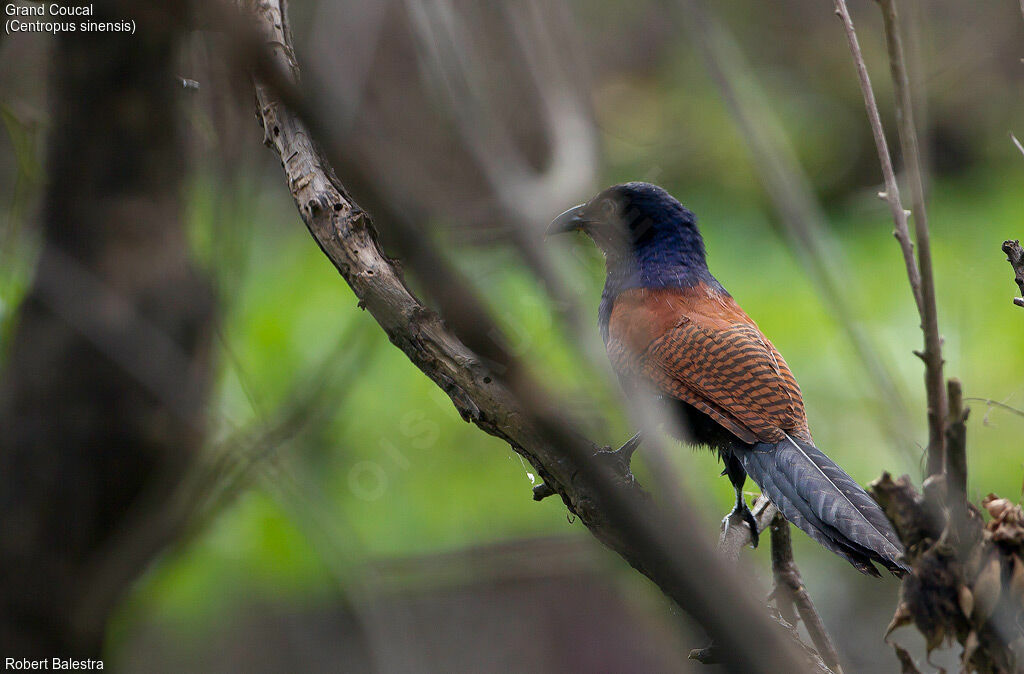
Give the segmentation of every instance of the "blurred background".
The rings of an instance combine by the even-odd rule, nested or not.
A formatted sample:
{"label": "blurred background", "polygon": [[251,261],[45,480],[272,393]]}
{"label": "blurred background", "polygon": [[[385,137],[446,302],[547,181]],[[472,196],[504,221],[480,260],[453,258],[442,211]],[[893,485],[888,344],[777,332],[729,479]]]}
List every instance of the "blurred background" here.
{"label": "blurred background", "polygon": [[[698,215],[713,272],[784,354],[801,384],[815,441],[863,485],[886,471],[921,479],[926,432],[920,329],[887,206],[879,197],[881,175],[846,42],[830,2],[719,0],[712,16],[698,21],[684,3],[583,1],[515,3],[339,0],[293,2],[289,13],[305,81],[379,191],[412,210],[492,309],[514,348],[563,398],[596,443],[619,445],[633,432],[606,372],[581,353],[566,315],[524,257],[553,215],[613,183],[639,179],[660,184]],[[306,232],[253,115],[251,90],[230,73],[223,34],[205,29],[189,34],[178,73],[200,85],[178,91],[187,166],[183,216],[194,256],[216,290],[213,379],[192,515],[183,533],[145,571],[118,608],[104,647],[106,661],[123,671],[680,671],[705,638],[656,589],[596,542],[556,499],[532,502],[533,472],[508,446],[462,421],[448,399],[389,342]],[[1016,1],[978,3],[903,1],[925,158],[940,321],[949,375],[961,378],[972,409],[968,429],[970,492],[975,501],[991,491],[1018,501],[1024,487],[1024,331],[1001,241],[1024,236],[1024,157],[1009,135],[1024,135],[1024,20]],[[39,250],[38,213],[47,175],[43,152],[51,120],[46,86],[52,37],[15,34],[0,41],[0,94],[4,133],[0,139],[0,353],[5,355]],[[893,671],[896,660],[880,639],[896,605],[897,581],[865,578],[797,532],[793,541],[804,578],[851,671]],[[733,494],[712,453],[676,448],[673,477],[713,541]],[[595,330],[604,263],[588,241],[551,243],[568,291]],[[891,85],[877,5],[857,0],[851,8],[894,149]],[[779,216],[779,189],[745,132],[777,151],[793,192],[811,204],[807,223]],[[767,593],[768,549],[747,552]],[[723,68],[738,107],[730,107],[708,64]],[[895,639],[920,653],[921,636],[903,629]],[[644,483],[643,449],[634,468]],[[378,221],[388,251],[387,218]]]}

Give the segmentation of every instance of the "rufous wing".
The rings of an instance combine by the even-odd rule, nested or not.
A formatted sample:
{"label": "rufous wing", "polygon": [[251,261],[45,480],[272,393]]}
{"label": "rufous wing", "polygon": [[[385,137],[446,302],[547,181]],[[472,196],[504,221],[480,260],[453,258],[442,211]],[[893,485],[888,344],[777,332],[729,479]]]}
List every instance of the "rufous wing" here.
{"label": "rufous wing", "polygon": [[745,442],[780,442],[786,432],[809,438],[801,394],[795,379],[782,357],[731,297],[699,287],[695,289],[676,289],[629,291],[629,295],[617,299],[609,326],[608,352],[614,366],[621,376],[642,378],[662,392],[692,405],[708,415]]}

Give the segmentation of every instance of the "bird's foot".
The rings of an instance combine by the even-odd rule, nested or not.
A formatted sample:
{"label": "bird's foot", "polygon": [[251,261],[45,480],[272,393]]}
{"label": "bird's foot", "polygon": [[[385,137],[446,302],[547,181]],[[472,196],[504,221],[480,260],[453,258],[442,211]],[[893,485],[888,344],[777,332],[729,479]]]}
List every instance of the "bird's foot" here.
{"label": "bird's foot", "polygon": [[[631,472],[630,465],[632,456],[642,440],[641,432],[638,432],[619,448],[613,451],[609,446],[594,452],[594,459],[607,465],[614,475],[627,483],[633,482],[634,478]],[[545,483],[541,483],[533,488],[533,499],[539,501],[556,493],[554,490]]]}
{"label": "bird's foot", "polygon": [[601,450],[596,451],[594,456],[596,460],[605,462],[610,467],[614,474],[620,476],[628,482],[633,480],[630,466],[632,456],[642,441],[642,437],[640,431],[628,440],[618,450],[613,450],[609,447]]}
{"label": "bird's foot", "polygon": [[745,502],[737,503],[731,512],[723,518],[723,525],[726,531],[732,525],[739,525],[744,524],[749,528],[752,547],[756,549],[759,543],[759,535],[757,523],[751,511]]}

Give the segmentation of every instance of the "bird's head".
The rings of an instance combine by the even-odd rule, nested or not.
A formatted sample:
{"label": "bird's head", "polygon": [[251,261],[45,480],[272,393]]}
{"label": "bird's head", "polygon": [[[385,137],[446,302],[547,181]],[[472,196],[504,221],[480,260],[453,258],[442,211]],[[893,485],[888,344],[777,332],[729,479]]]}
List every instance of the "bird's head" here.
{"label": "bird's head", "polygon": [[663,188],[646,182],[628,182],[610,186],[585,204],[574,206],[555,218],[548,227],[548,235],[571,231],[584,231],[604,253],[608,268],[608,283],[615,287],[622,286],[663,287],[670,285],[683,286],[706,280],[709,275],[703,242],[697,229],[696,217]]}
{"label": "bird's head", "polygon": [[704,245],[698,230],[695,215],[663,189],[650,183],[631,182],[607,188],[588,201],[565,211],[552,221],[547,230],[549,235],[562,232],[581,231],[589,235],[608,258],[609,266],[636,263],[643,266],[645,260],[660,261],[668,259],[704,265]]}

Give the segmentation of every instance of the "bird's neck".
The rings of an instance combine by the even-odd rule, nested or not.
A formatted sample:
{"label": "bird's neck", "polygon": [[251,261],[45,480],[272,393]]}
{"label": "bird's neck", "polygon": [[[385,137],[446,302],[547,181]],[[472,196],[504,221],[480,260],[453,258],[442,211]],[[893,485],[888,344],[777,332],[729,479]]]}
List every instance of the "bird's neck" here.
{"label": "bird's neck", "polygon": [[630,288],[685,288],[701,283],[716,283],[708,269],[703,244],[699,236],[691,240],[679,238],[667,245],[648,245],[635,248],[630,255],[622,256],[606,255],[607,274],[605,290],[615,295]]}
{"label": "bird's neck", "polygon": [[702,240],[698,238],[692,245],[685,241],[677,241],[672,245],[648,246],[637,248],[632,256],[624,257],[606,256],[607,275],[599,310],[599,326],[606,343],[608,336],[608,327],[613,306],[618,295],[624,291],[637,288],[687,288],[702,284],[725,293],[724,289],[711,274],[707,266]]}

